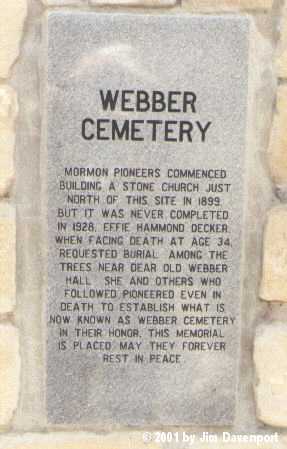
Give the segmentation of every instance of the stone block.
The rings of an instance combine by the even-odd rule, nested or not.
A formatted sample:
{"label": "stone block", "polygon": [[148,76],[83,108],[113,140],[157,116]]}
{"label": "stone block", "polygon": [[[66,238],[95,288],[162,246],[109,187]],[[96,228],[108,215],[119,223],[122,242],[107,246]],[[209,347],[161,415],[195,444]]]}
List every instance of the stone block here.
{"label": "stone block", "polygon": [[42,0],[42,3],[46,6],[68,6],[70,5],[75,6],[80,5],[78,6],[86,5],[88,0]]}
{"label": "stone block", "polygon": [[286,1],[280,18],[279,30],[280,34],[280,36],[279,41],[277,46],[276,63],[277,73],[278,77],[282,78],[286,78],[287,76],[287,5]]}
{"label": "stone block", "polygon": [[225,439],[222,443],[221,435],[212,434],[217,436],[217,442],[200,443],[198,438],[203,435],[190,432],[186,432],[178,431],[178,438],[183,438],[190,434],[190,440],[185,439],[185,443],[176,442],[173,446],[171,442],[167,444],[155,442],[156,432],[131,432],[111,433],[108,435],[100,435],[82,432],[66,433],[51,433],[47,435],[32,434],[28,434],[13,436],[6,436],[0,437],[0,449],[162,449],[168,447],[175,447],[179,445],[182,449],[187,449],[192,447],[194,449],[222,449],[223,446],[226,449],[256,449],[260,448],[269,449],[286,449],[286,439],[273,432],[264,432],[263,441],[262,445],[251,442],[229,442],[228,437],[228,432],[225,432]]}
{"label": "stone block", "polygon": [[[80,423],[105,428],[117,424],[122,426],[171,425],[228,425],[234,420],[236,380],[238,365],[240,298],[240,258],[242,231],[242,211],[245,200],[243,179],[248,75],[249,32],[251,24],[247,17],[230,15],[214,16],[131,14],[105,14],[57,10],[48,14],[48,50],[47,103],[43,107],[43,124],[47,132],[46,170],[47,214],[47,363],[47,411],[49,424],[71,425]],[[95,175],[102,185],[99,209],[103,207],[111,185],[125,185],[125,179],[134,173],[151,181],[152,190],[159,191],[166,181],[185,172],[187,167],[192,169],[185,176],[198,180],[198,188],[192,197],[197,217],[191,217],[193,228],[181,225],[182,210],[175,207],[184,204],[183,190],[177,192],[176,203],[155,203],[154,192],[146,192],[146,218],[133,216],[133,204],[119,193],[118,203],[122,208],[123,216],[131,218],[128,227],[107,230],[103,217],[91,218],[90,229],[114,237],[114,261],[124,275],[111,293],[115,305],[107,313],[96,299],[106,287],[101,265],[92,261],[86,280],[77,278],[72,282],[87,282],[95,300],[85,312],[86,316],[108,315],[97,327],[107,345],[99,347],[88,339],[83,328],[74,329],[83,311],[69,306],[75,285],[67,284],[67,276],[77,276],[76,272],[66,272],[55,243],[60,235],[56,211],[67,211],[66,196],[59,188],[59,178],[65,186],[76,175],[78,190],[83,189],[83,180]],[[165,276],[166,262],[172,258],[177,259],[166,223],[174,222],[186,233],[181,249],[186,255],[193,245],[194,234],[202,231],[200,192],[217,191],[216,176],[223,178],[227,188],[218,193],[225,208],[224,228],[209,229],[212,233],[229,231],[229,266],[222,265],[225,272],[221,299],[226,298],[225,312],[228,317],[221,340],[214,341],[222,324],[222,313],[217,309],[197,309],[198,316],[208,321],[212,331],[203,343],[194,335],[187,350],[187,325],[200,330],[201,323],[184,323],[181,300],[186,298],[172,281],[158,284],[158,276]],[[157,261],[152,267],[134,264],[134,237],[140,246],[143,235],[149,239],[152,233],[159,233],[162,238],[153,256]],[[127,347],[127,335],[115,334],[127,311],[115,298],[128,300],[144,297],[148,301],[140,308],[130,306],[128,318],[136,345]],[[82,218],[82,210],[73,215],[67,212],[65,222],[79,237],[73,262],[79,262],[79,250],[89,254],[90,248],[76,222]],[[184,121],[175,121],[172,141],[178,145],[177,151],[171,151],[171,139],[163,129],[177,110],[178,120],[184,120],[193,136],[178,138],[178,126]],[[158,329],[164,324],[166,333],[166,349],[161,354],[148,325]],[[62,312],[66,306],[69,317],[66,323],[67,337],[59,340],[59,325],[55,317],[62,313],[59,308],[61,302]],[[146,294],[148,287],[135,286],[135,269],[149,277],[149,285],[159,290]],[[117,92],[118,103],[115,110],[104,105],[106,92]],[[128,108],[120,105],[128,92],[125,87],[134,85],[141,91],[131,91]],[[145,120],[149,118],[161,117],[160,127],[153,131]],[[155,299],[165,299],[165,310],[173,315],[162,321],[162,310]],[[164,109],[151,106],[159,100],[158,90],[164,91]],[[140,119],[137,134],[126,132],[135,118]],[[96,131],[103,119],[108,122],[104,138]],[[210,178],[195,176],[194,169],[210,170]],[[222,219],[206,213],[207,226]],[[210,239],[208,249],[218,250],[218,238]],[[109,272],[109,254],[105,251],[101,261]],[[207,251],[203,252],[201,263],[213,263]],[[143,93],[148,96],[148,109],[140,107]],[[201,284],[200,266],[191,281]],[[91,174],[90,166],[106,168],[104,172]],[[206,289],[206,297],[211,299],[215,289],[209,285]],[[152,215],[151,204],[159,204],[159,215]],[[151,169],[148,173],[134,170],[140,165]],[[204,127],[211,133],[204,138],[198,130]],[[116,237],[121,234],[126,253]],[[193,92],[182,92],[190,87],[191,72]],[[189,97],[189,108],[183,107],[184,99]],[[126,167],[116,175],[113,167]],[[212,376],[201,377],[206,370],[212,372]],[[225,167],[225,171],[214,171],[214,167]],[[190,114],[194,114],[194,123],[188,122]],[[210,320],[210,313],[217,317],[213,324]],[[67,240],[62,240],[62,248],[68,247]],[[92,120],[86,118],[87,111],[91,111]],[[82,135],[79,134],[78,123],[82,123]],[[130,396],[130,384],[136,386]],[[192,105],[197,97],[198,109]],[[188,377],[188,388],[182,389]],[[80,163],[82,174],[76,173]],[[182,272],[189,269],[184,262]],[[144,228],[141,220],[148,220]],[[151,227],[149,221],[157,223]]]}
{"label": "stone block", "polygon": [[0,313],[7,313],[12,311],[15,303],[15,271],[16,259],[15,236],[15,212],[13,207],[7,204],[2,203],[0,206],[0,280],[1,278],[0,287]]}
{"label": "stone block", "polygon": [[220,11],[249,10],[247,11],[265,10],[269,10],[272,8],[273,0],[183,0],[183,5],[188,8],[197,11],[201,11],[205,12],[208,11],[212,11],[216,12]]}
{"label": "stone block", "polygon": [[274,426],[287,427],[287,410],[286,406],[287,398],[287,325],[282,323],[273,323],[266,325],[262,325],[257,329],[255,341],[254,358],[257,379],[255,388],[258,419],[269,425]]}
{"label": "stone block", "polygon": [[10,86],[4,85],[0,85],[0,196],[6,196],[8,193],[14,178],[14,158],[15,136],[14,122],[17,116],[18,110],[17,96],[15,91]]}
{"label": "stone block", "polygon": [[27,12],[27,0],[0,0],[0,12],[1,10],[0,19],[0,78],[7,78],[9,75],[11,67],[19,55],[19,47],[22,36],[23,27]]}
{"label": "stone block", "polygon": [[90,4],[93,5],[129,5],[134,6],[153,7],[159,7],[172,6],[176,5],[176,0],[90,0]]}
{"label": "stone block", "polygon": [[17,329],[11,325],[0,325],[0,380],[1,378],[0,387],[0,427],[7,426],[12,417],[17,405],[19,388],[20,368],[19,343]]}
{"label": "stone block", "polygon": [[268,156],[271,175],[274,182],[278,185],[283,185],[287,184],[287,135],[286,131],[287,109],[287,85],[281,85],[278,89],[276,110],[272,127]]}
{"label": "stone block", "polygon": [[108,435],[97,435],[81,432],[67,434],[61,433],[51,433],[47,435],[27,434],[14,437],[0,438],[0,449],[159,449],[159,445],[153,442],[145,443],[143,440],[142,433],[112,433]]}
{"label": "stone block", "polygon": [[263,258],[262,277],[260,293],[261,298],[268,301],[274,301],[287,302],[287,235],[286,231],[287,221],[287,207],[279,206],[274,208],[269,212],[265,229],[264,238],[264,251]]}

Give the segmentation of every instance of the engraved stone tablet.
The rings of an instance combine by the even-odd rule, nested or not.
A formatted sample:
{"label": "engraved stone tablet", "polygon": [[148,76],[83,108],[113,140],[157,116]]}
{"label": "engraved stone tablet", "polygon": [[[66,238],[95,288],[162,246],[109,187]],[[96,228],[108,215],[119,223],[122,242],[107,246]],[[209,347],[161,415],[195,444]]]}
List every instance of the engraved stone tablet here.
{"label": "engraved stone tablet", "polygon": [[108,426],[189,425],[222,425],[232,423],[234,417],[240,330],[240,297],[244,194],[244,166],[248,73],[248,44],[249,22],[246,17],[173,15],[105,14],[86,12],[53,12],[48,15],[47,72],[44,87],[44,170],[47,199],[45,206],[47,247],[46,288],[47,349],[46,353],[48,422],[58,424],[80,423],[104,429]]}

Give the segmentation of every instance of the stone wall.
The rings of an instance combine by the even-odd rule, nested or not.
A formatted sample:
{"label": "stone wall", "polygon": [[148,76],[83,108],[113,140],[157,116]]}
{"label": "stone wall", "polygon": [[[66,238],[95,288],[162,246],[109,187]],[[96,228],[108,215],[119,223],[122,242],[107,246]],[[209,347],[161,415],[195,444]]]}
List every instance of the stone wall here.
{"label": "stone wall", "polygon": [[[100,11],[147,11],[151,14],[179,13],[250,14],[258,30],[253,39],[260,58],[253,68],[252,77],[261,79],[255,107],[257,122],[250,124],[253,130],[251,140],[258,149],[253,161],[254,171],[265,179],[261,204],[251,205],[249,214],[258,216],[252,223],[248,238],[254,242],[246,244],[250,265],[245,268],[246,288],[253,293],[244,300],[243,321],[250,323],[241,343],[247,347],[247,358],[241,361],[241,369],[249,373],[241,387],[241,401],[238,405],[238,416],[233,431],[237,433],[271,435],[261,447],[287,447],[287,206],[287,135],[286,131],[287,107],[287,1],[275,0],[44,0],[42,5],[40,0],[0,0],[0,249],[0,449],[128,449],[153,448],[165,446],[163,438],[160,442],[152,441],[156,431],[193,432],[208,430],[218,435],[219,441],[213,447],[223,447],[218,429],[153,429],[152,433],[123,429],[119,432],[95,433],[90,429],[75,427],[75,432],[65,429],[54,429],[47,426],[43,409],[44,389],[44,360],[41,339],[41,317],[42,259],[45,251],[41,246],[40,138],[41,132],[39,74],[41,70],[41,20],[47,10],[60,7]],[[257,447],[256,441],[224,444],[227,448],[238,445],[249,449]],[[189,442],[177,443],[173,440],[167,447],[190,447]],[[262,60],[268,60],[263,73],[257,74]],[[209,444],[197,442],[195,446],[205,447]],[[279,436],[279,441],[271,436],[276,432]]]}

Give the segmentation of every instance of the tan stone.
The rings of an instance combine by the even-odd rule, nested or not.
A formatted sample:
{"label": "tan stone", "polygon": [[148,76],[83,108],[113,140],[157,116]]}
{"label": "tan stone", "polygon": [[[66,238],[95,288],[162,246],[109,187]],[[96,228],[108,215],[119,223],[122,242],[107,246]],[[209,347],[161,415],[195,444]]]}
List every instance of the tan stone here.
{"label": "tan stone", "polygon": [[273,0],[183,0],[184,6],[193,10],[200,11],[220,11],[241,10],[269,10],[273,4]]}
{"label": "tan stone", "polygon": [[0,439],[0,449],[160,449],[158,444],[154,443],[145,444],[143,441],[142,433],[111,433],[107,435],[97,435],[80,432],[70,434],[52,433],[45,435],[36,435],[28,434],[21,436],[4,438]]}
{"label": "tan stone", "polygon": [[274,182],[278,185],[283,185],[287,183],[287,134],[286,130],[287,110],[287,86],[282,85],[278,87],[277,96],[277,101],[276,110],[272,127],[268,156],[271,175]]}
{"label": "tan stone", "polygon": [[260,297],[265,300],[270,301],[274,301],[287,302],[287,207],[279,206],[274,208],[268,213],[264,236],[262,278],[260,292]]}
{"label": "tan stone", "polygon": [[93,6],[94,5],[123,5],[146,6],[152,6],[156,7],[165,6],[176,5],[176,0],[41,0],[45,6],[55,6],[78,5],[84,5],[88,3]]}
{"label": "tan stone", "polygon": [[6,313],[12,311],[15,304],[15,268],[16,262],[15,233],[15,212],[13,207],[7,204],[0,203],[0,280],[1,278],[0,287],[0,313]]}
{"label": "tan stone", "polygon": [[280,34],[279,41],[277,47],[276,61],[277,73],[278,77],[285,78],[287,77],[287,4],[285,1],[285,5],[282,12],[280,20],[279,30]]}
{"label": "tan stone", "polygon": [[16,93],[10,86],[4,85],[0,85],[0,196],[4,196],[8,194],[10,188],[14,177],[14,159],[15,133],[14,122],[17,116],[18,110],[18,106]]}
{"label": "tan stone", "polygon": [[0,325],[0,404],[0,426],[7,426],[12,417],[17,405],[19,388],[20,370],[20,363],[19,348],[18,333],[15,327],[11,325]]}
{"label": "tan stone", "polygon": [[[145,431],[142,432],[131,432],[111,433],[107,435],[99,435],[81,432],[67,433],[51,433],[47,435],[27,434],[15,436],[6,436],[0,437],[0,449],[160,449],[168,447],[172,449],[178,446],[183,447],[182,444],[178,443],[174,440],[175,444],[168,443],[168,445],[154,441],[155,431],[147,434],[152,435],[153,441],[143,442]],[[235,444],[229,443],[220,443],[220,434],[218,437],[219,443],[198,443],[199,435],[197,435],[194,444],[185,443],[184,448],[191,447],[195,449],[222,449],[254,449],[262,448],[267,449],[286,449],[285,445],[281,444],[281,439],[276,435],[270,436],[271,432],[265,432],[265,434],[269,434],[271,439],[261,445],[254,443]],[[179,430],[179,439],[182,434]]]}
{"label": "tan stone", "polygon": [[7,85],[0,85],[0,126],[8,126],[12,127],[17,116],[18,110],[17,98],[16,93],[13,88]]}
{"label": "tan stone", "polygon": [[42,3],[46,6],[60,6],[75,5],[73,6],[80,5],[84,5],[86,4],[88,0],[42,0]]}
{"label": "tan stone", "polygon": [[8,78],[11,67],[19,55],[19,46],[22,36],[23,27],[27,12],[27,0],[0,0],[0,74],[0,78]]}
{"label": "tan stone", "polygon": [[154,7],[158,7],[171,6],[176,5],[176,0],[90,0],[90,4],[93,5],[124,5],[139,6]]}
{"label": "tan stone", "polygon": [[257,330],[255,339],[254,358],[257,379],[255,388],[257,409],[257,417],[267,425],[287,427],[287,372],[287,325],[282,323],[273,323],[266,325],[261,325]]}

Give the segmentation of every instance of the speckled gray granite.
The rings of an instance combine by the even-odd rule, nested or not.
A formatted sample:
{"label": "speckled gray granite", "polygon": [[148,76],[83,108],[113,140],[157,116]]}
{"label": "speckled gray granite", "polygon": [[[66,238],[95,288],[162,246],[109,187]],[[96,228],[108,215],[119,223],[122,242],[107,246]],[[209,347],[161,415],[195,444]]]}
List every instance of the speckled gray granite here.
{"label": "speckled gray granite", "polygon": [[[240,343],[240,321],[242,240],[245,199],[244,170],[248,74],[249,21],[246,17],[224,16],[212,17],[169,15],[162,16],[68,12],[51,12],[47,19],[48,41],[44,44],[47,57],[47,77],[44,83],[43,178],[46,191],[47,283],[46,289],[47,349],[46,353],[48,422],[56,424],[91,424],[103,429],[107,426],[206,425],[232,424],[234,417]],[[132,337],[111,337],[112,329],[130,330]],[[103,107],[109,89],[116,107]],[[131,285],[131,277],[144,282],[148,284]],[[131,263],[142,264],[131,274]],[[110,238],[108,246],[103,243],[103,236]],[[144,291],[144,299],[135,296]],[[202,278],[209,278],[204,288]],[[139,250],[136,254],[124,251]],[[105,263],[105,272],[99,268]],[[107,208],[110,216],[104,217]]]}

